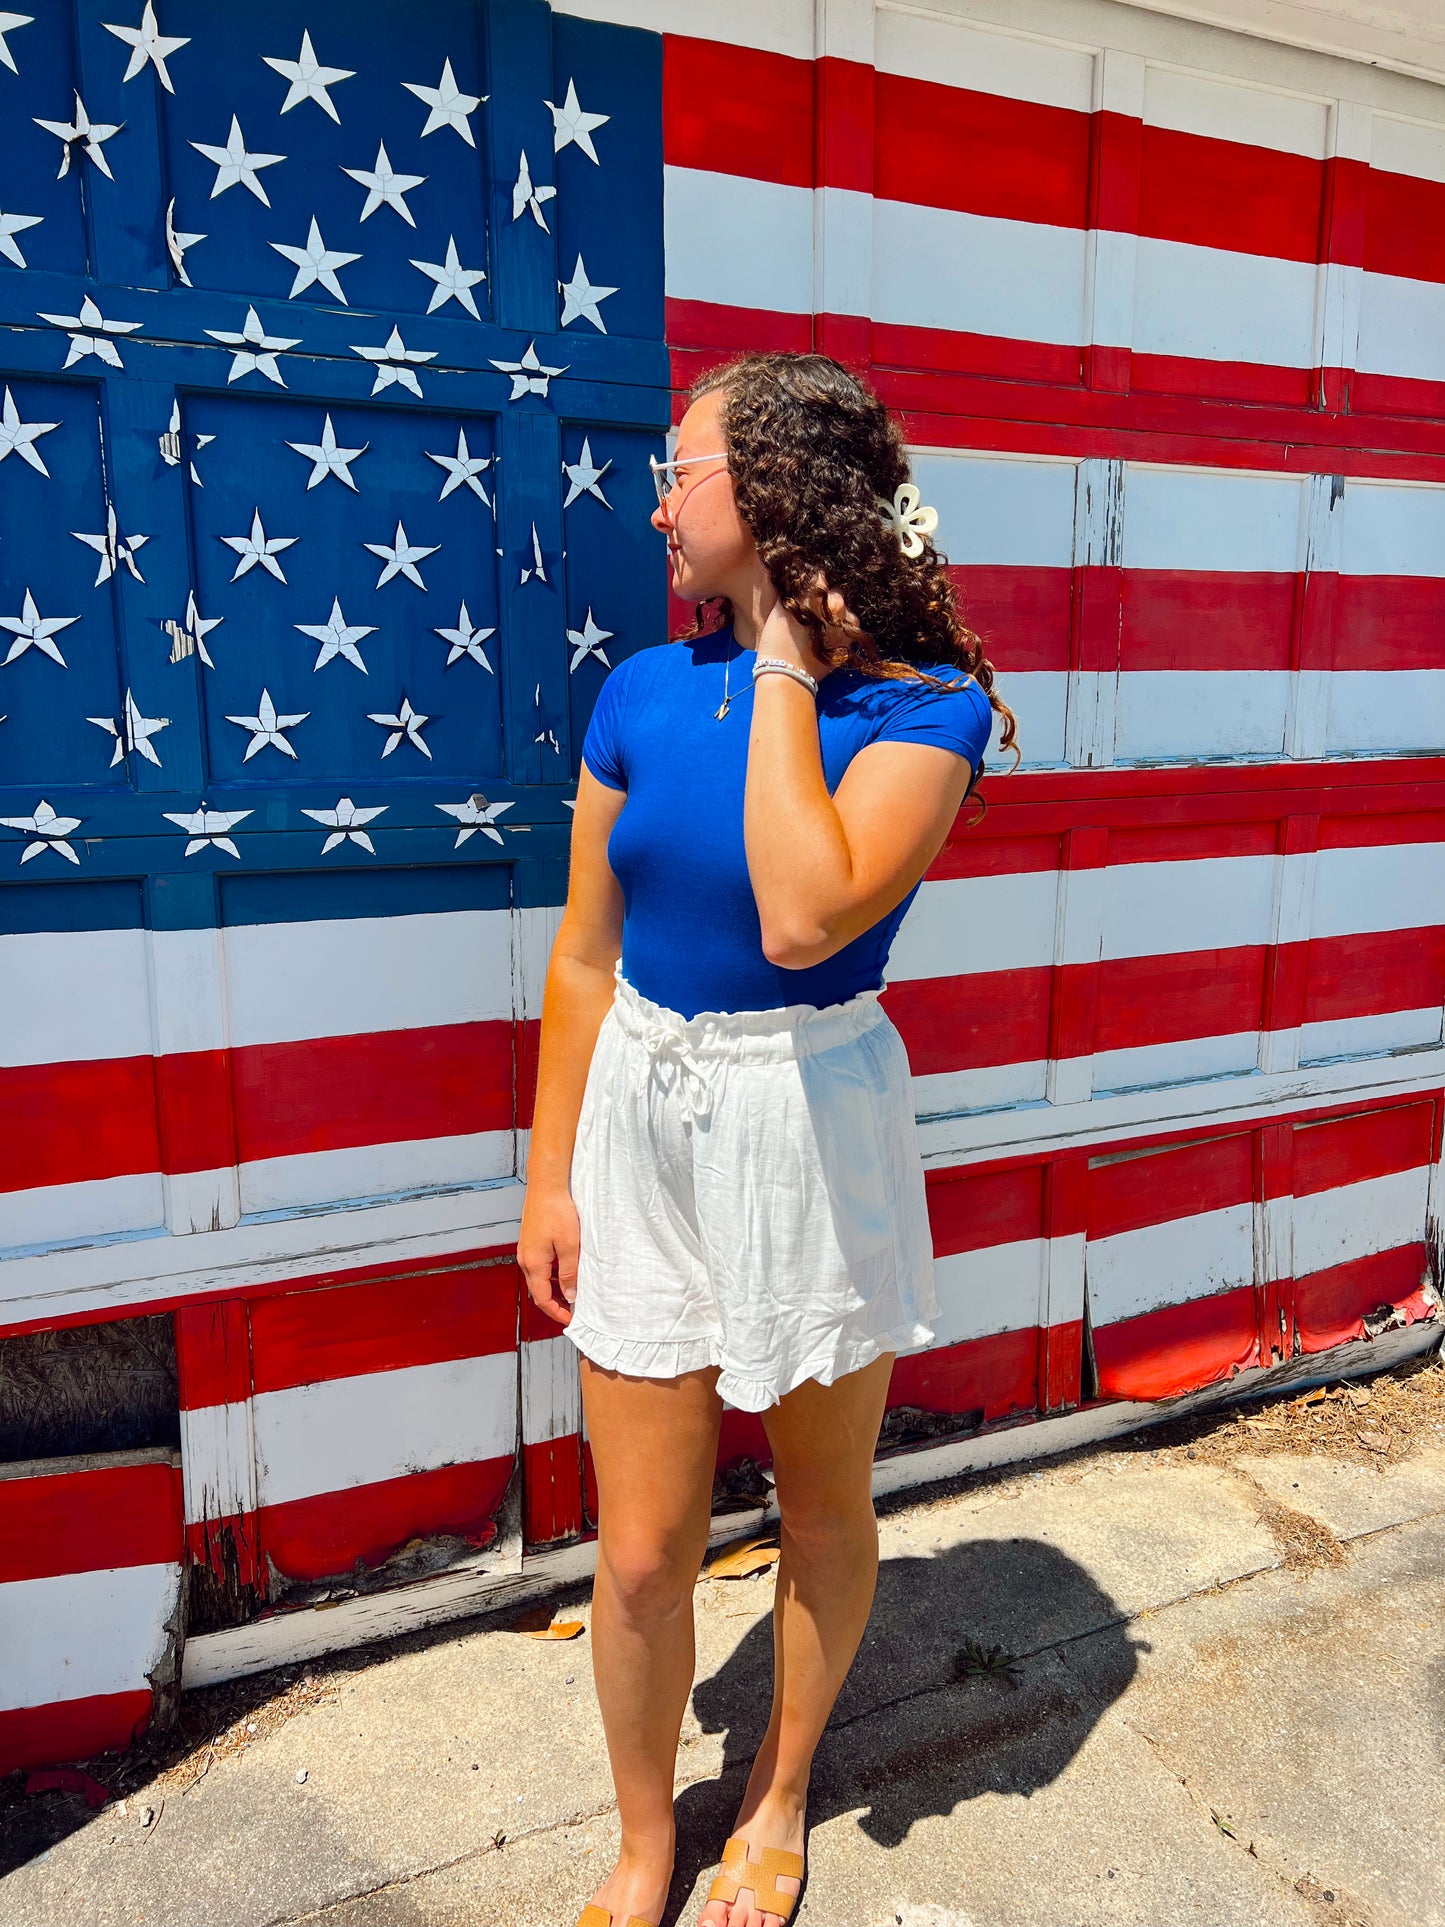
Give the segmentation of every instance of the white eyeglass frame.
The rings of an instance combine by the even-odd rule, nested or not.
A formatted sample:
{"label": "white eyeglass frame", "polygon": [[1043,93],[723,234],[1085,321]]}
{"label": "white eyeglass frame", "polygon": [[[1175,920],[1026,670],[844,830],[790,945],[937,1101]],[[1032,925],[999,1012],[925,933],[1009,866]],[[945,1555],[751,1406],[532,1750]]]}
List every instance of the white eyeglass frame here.
{"label": "white eyeglass frame", "polygon": [[649,464],[653,477],[659,505],[665,507],[669,496],[676,489],[676,477],[664,487],[663,479],[664,473],[690,466],[695,463],[717,459],[726,459],[727,450],[714,453],[660,462],[653,456],[649,456]]}

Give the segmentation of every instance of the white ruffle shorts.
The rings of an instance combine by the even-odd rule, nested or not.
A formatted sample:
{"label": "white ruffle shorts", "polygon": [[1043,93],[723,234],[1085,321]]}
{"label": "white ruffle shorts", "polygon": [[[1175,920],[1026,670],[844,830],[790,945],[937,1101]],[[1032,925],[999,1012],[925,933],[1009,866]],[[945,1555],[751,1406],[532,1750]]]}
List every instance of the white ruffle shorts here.
{"label": "white ruffle shorts", "polygon": [[731,1408],[761,1412],[805,1380],[828,1384],[888,1351],[907,1352],[930,1344],[936,1314],[932,1243],[906,1047],[873,988],[834,1006],[797,1004],[759,1011],[703,1012],[689,1020],[639,994],[617,963],[614,999],[599,1030],[584,1091],[569,1179],[581,1226],[578,1279],[567,1337],[600,1367],[658,1379],[718,1364],[717,1392]]}

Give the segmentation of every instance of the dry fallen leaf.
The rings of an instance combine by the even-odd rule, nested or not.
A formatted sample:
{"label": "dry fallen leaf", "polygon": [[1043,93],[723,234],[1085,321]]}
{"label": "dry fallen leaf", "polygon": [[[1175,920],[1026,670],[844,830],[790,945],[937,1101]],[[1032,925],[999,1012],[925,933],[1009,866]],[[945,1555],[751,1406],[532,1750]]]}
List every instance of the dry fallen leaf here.
{"label": "dry fallen leaf", "polygon": [[780,1547],[763,1539],[746,1542],[740,1546],[722,1554],[707,1567],[706,1576],[713,1578],[742,1578],[762,1570],[780,1558]]}
{"label": "dry fallen leaf", "polygon": [[555,1639],[570,1639],[585,1631],[585,1621],[566,1621],[552,1622],[553,1607],[545,1604],[522,1613],[508,1623],[507,1630],[536,1638]]}
{"label": "dry fallen leaf", "polygon": [[1383,1453],[1388,1451],[1391,1443],[1390,1435],[1372,1430],[1361,1430],[1356,1435],[1360,1445],[1371,1451]]}

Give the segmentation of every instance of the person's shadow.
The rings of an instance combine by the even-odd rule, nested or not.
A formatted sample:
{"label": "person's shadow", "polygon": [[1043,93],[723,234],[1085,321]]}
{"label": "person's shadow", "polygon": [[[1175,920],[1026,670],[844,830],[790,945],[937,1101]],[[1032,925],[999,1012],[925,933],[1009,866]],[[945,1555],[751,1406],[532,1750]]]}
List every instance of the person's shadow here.
{"label": "person's shadow", "polygon": [[[929,1556],[884,1558],[868,1627],[816,1753],[809,1791],[808,1827],[864,1807],[857,1824],[882,1848],[898,1846],[918,1819],[945,1815],[985,1791],[1030,1795],[1056,1778],[1082,1746],[1096,1722],[1130,1684],[1146,1642],[1130,1639],[1124,1613],[1083,1568],[1053,1547],[1033,1539],[976,1540]],[[753,1626],[718,1672],[695,1685],[692,1706],[703,1730],[727,1734],[719,1776],[684,1788],[677,1799],[677,1860],[666,1918],[671,1920],[702,1872],[718,1861],[767,1720],[772,1682],[771,1616]]]}

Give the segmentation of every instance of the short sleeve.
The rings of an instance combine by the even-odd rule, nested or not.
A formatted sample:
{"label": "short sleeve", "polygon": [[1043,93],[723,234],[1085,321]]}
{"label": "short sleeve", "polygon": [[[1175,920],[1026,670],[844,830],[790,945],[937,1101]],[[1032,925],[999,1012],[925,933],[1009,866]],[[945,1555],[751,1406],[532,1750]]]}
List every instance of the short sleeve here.
{"label": "short sleeve", "polygon": [[582,756],[588,768],[597,780],[614,789],[626,790],[628,786],[623,724],[626,706],[627,658],[612,669],[604,681],[593,708],[583,741]]}
{"label": "short sleeve", "polygon": [[[924,683],[887,685],[896,695],[883,716],[875,739],[930,743],[965,755],[971,768],[970,790],[984,769],[984,755],[992,732],[993,712],[985,692],[972,677],[962,687],[942,691]],[[956,681],[964,672],[951,665],[921,665],[945,681]]]}

